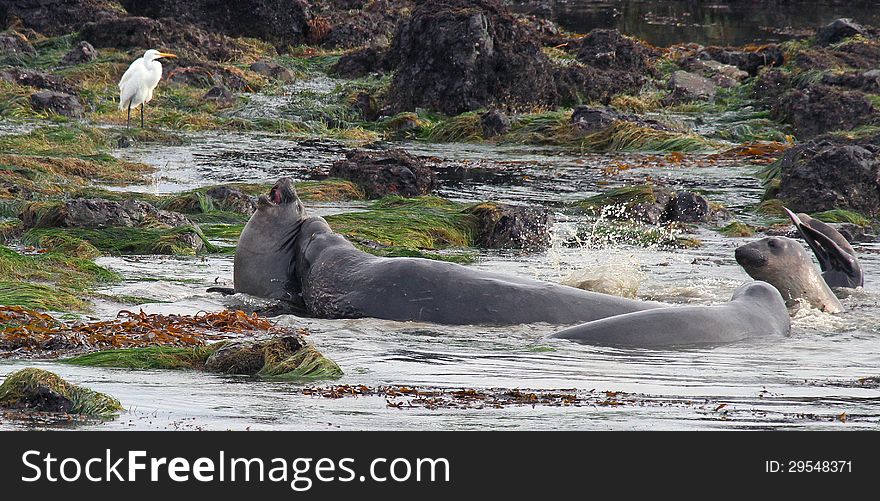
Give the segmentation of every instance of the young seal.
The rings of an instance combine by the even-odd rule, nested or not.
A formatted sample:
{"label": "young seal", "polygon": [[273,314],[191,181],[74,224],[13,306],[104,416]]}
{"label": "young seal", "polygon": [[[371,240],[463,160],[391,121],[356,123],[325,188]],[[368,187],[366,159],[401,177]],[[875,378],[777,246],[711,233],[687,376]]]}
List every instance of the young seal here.
{"label": "young seal", "polygon": [[332,230],[321,217],[308,217],[290,179],[282,177],[267,195],[260,196],[257,209],[240,236],[234,263],[234,291],[257,296],[288,301],[308,315],[324,318],[352,318],[369,317],[401,321],[421,321],[442,324],[483,324],[506,325],[544,322],[554,324],[572,324],[663,306],[658,303],[633,300],[520,277],[482,271],[451,263],[417,258],[382,258],[363,252]]}
{"label": "young seal", "polygon": [[550,336],[587,344],[629,347],[666,348],[677,346],[716,345],[754,338],[787,336],[790,331],[790,316],[780,293],[772,286],[764,282],[756,281],[743,285],[737,289],[728,303],[710,306],[673,306],[620,315],[583,324],[560,331]]}
{"label": "young seal", "polygon": [[739,247],[735,250],[735,259],[752,278],[770,283],[778,290],[786,302],[791,306],[796,299],[805,299],[813,306],[829,313],[841,313],[844,309],[814,265],[808,253],[798,241],[785,237],[774,237],[761,239]]}

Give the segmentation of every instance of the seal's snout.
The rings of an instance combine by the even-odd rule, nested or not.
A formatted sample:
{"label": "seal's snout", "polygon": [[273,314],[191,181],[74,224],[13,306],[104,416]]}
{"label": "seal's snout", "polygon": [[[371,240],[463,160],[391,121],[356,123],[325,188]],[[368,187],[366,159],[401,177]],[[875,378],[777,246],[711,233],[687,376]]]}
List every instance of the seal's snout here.
{"label": "seal's snout", "polygon": [[735,259],[739,265],[748,270],[762,267],[766,265],[768,261],[767,257],[757,249],[751,245],[746,245],[737,248],[735,251]]}
{"label": "seal's snout", "polygon": [[263,206],[268,205],[278,205],[287,204],[299,200],[295,190],[293,180],[287,176],[279,179],[271,189],[267,195],[261,195],[258,200],[259,205]]}

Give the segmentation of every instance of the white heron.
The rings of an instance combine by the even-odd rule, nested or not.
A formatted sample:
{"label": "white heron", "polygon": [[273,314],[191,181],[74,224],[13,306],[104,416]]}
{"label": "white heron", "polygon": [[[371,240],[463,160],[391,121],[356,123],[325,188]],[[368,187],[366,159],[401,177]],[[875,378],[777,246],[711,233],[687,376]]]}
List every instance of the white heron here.
{"label": "white heron", "polygon": [[145,52],[144,56],[134,61],[125,72],[118,85],[120,92],[119,110],[128,110],[127,128],[130,126],[131,109],[140,106],[141,122],[141,127],[144,128],[144,106],[152,99],[154,90],[161,78],[162,72],[162,66],[158,59],[163,58],[177,58],[175,54],[164,53],[154,49],[150,49]]}

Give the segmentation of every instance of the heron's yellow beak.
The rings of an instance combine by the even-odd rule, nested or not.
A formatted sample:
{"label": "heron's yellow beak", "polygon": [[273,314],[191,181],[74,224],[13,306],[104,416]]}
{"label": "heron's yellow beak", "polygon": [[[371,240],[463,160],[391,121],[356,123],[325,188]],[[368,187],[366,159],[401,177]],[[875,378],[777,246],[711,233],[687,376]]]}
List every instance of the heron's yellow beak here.
{"label": "heron's yellow beak", "polygon": [[166,53],[160,52],[159,55],[159,57],[164,58],[176,58],[179,57],[174,54],[170,53]]}

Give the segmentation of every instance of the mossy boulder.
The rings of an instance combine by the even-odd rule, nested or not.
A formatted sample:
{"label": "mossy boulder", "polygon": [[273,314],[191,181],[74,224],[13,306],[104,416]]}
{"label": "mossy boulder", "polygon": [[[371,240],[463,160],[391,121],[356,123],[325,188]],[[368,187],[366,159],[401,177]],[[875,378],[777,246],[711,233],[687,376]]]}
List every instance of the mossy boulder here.
{"label": "mossy boulder", "polygon": [[165,346],[108,350],[65,359],[65,363],[83,366],[112,367],[134,369],[184,369],[226,374],[255,376],[268,379],[299,380],[330,379],[340,377],[343,373],[336,363],[325,357],[299,335],[286,335],[265,340],[236,340],[219,342],[211,345],[193,348],[184,348]]}
{"label": "mossy boulder", "polygon": [[68,382],[51,372],[35,368],[26,368],[8,375],[0,387],[0,407],[26,411],[77,414],[92,417],[112,417],[123,409],[120,402],[112,397]]}
{"label": "mossy boulder", "polygon": [[693,223],[709,221],[715,215],[716,209],[704,196],[692,192],[676,191],[666,187],[649,184],[644,184],[613,189],[576,203],[577,207],[590,214],[612,219],[628,219],[655,225],[678,222],[683,223]]}
{"label": "mossy boulder", "polygon": [[523,206],[495,203],[483,203],[466,208],[465,213],[475,217],[472,245],[482,248],[496,249],[503,248],[517,248],[533,250],[542,250],[549,247],[553,220],[552,212],[542,207]]}

